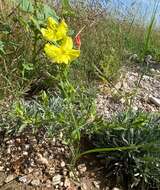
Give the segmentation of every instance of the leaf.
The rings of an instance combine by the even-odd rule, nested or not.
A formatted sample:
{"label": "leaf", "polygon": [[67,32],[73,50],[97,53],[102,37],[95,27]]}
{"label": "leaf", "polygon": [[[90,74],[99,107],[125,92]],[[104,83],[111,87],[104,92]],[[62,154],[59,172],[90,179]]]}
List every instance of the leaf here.
{"label": "leaf", "polygon": [[2,32],[4,34],[10,34],[11,32],[11,28],[8,24],[2,23],[0,23],[0,32]]}
{"label": "leaf", "polygon": [[59,18],[56,14],[56,13],[52,8],[45,4],[44,5],[44,9],[43,7],[44,11],[43,9],[45,18],[47,18],[51,16],[52,17],[56,19],[57,21]]}
{"label": "leaf", "polygon": [[34,11],[33,4],[32,6],[32,1],[30,0],[22,0],[18,3],[20,4],[20,9],[26,12],[28,12],[33,13]]}
{"label": "leaf", "polygon": [[38,10],[39,8],[37,15],[37,19],[43,21],[41,20],[45,20],[49,17],[53,17],[56,21],[57,20],[58,22],[59,18],[54,10],[55,9],[53,9],[49,6],[46,4],[39,4]]}
{"label": "leaf", "polygon": [[33,24],[36,28],[37,29],[40,31],[41,30],[39,21],[36,19],[32,17],[30,18]]}

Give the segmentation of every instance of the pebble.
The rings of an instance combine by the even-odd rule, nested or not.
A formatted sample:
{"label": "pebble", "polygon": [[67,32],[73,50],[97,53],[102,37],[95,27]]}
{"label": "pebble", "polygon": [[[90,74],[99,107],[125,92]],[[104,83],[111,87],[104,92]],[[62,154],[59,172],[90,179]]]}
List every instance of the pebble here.
{"label": "pebble", "polygon": [[150,95],[149,97],[149,101],[153,103],[157,106],[160,107],[160,99],[158,98],[156,98]]}
{"label": "pebble", "polygon": [[33,168],[29,167],[28,169],[28,173],[32,173],[33,172]]}
{"label": "pebble", "polygon": [[68,172],[66,168],[64,168],[63,171],[63,175],[66,176]]}
{"label": "pebble", "polygon": [[60,165],[61,165],[62,168],[64,168],[66,164],[65,163],[63,160]]}
{"label": "pebble", "polygon": [[59,174],[55,175],[52,179],[52,183],[54,187],[55,186],[61,183],[62,176]]}
{"label": "pebble", "polygon": [[48,160],[39,153],[37,153],[37,155],[39,159],[38,160],[40,163],[45,165],[48,166],[49,164]]}
{"label": "pebble", "polygon": [[82,183],[81,187],[82,185],[81,189],[82,187],[82,190],[88,190],[88,187],[86,183]]}
{"label": "pebble", "polygon": [[40,184],[40,180],[39,179],[35,179],[31,181],[31,185],[35,186],[39,186]]}
{"label": "pebble", "polygon": [[80,173],[81,174],[85,173],[87,169],[85,164],[80,164],[79,166],[78,164],[78,169]]}
{"label": "pebble", "polygon": [[55,167],[54,169],[53,167],[49,169],[49,173],[52,177],[55,173]]}
{"label": "pebble", "polygon": [[11,174],[10,176],[9,174],[5,180],[5,183],[9,183],[10,181],[14,180],[15,176]]}
{"label": "pebble", "polygon": [[26,151],[24,151],[23,154],[24,156],[28,156],[28,152]]}
{"label": "pebble", "polygon": [[64,187],[69,188],[70,188],[70,184],[71,186],[70,181],[67,177],[66,177],[64,181]]}
{"label": "pebble", "polygon": [[26,143],[25,148],[26,151],[30,149],[30,145],[28,143],[27,145]]}
{"label": "pebble", "polygon": [[2,165],[0,168],[0,172],[4,171],[4,167]]}
{"label": "pebble", "polygon": [[28,184],[32,181],[28,179],[26,174],[25,176],[24,176],[18,178],[20,179],[18,179],[21,183]]}
{"label": "pebble", "polygon": [[122,190],[119,188],[115,187],[111,190]]}
{"label": "pebble", "polygon": [[98,189],[100,189],[100,181],[93,181],[94,186]]}
{"label": "pebble", "polygon": [[50,180],[47,180],[46,182],[46,186],[47,188],[51,188],[52,186],[52,184]]}

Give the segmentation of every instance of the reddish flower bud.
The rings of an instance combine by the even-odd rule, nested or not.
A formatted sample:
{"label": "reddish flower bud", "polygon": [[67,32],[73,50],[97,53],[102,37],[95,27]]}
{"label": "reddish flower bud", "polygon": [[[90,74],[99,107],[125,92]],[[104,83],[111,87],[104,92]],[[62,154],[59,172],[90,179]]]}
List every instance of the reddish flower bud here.
{"label": "reddish flower bud", "polygon": [[81,46],[81,41],[80,34],[79,34],[77,35],[76,35],[75,39],[75,43],[79,50]]}

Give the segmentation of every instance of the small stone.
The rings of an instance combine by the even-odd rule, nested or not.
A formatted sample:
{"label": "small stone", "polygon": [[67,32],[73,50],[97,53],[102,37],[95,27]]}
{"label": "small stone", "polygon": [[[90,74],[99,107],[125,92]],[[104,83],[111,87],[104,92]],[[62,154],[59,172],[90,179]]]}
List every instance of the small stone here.
{"label": "small stone", "polygon": [[11,146],[8,146],[7,150],[7,154],[11,154]]}
{"label": "small stone", "polygon": [[65,167],[65,162],[63,160],[60,165],[62,166],[60,167]]}
{"label": "small stone", "polygon": [[88,187],[86,183],[82,183],[81,187],[82,185],[82,190],[88,190]]}
{"label": "small stone", "polygon": [[21,147],[18,147],[17,150],[20,151],[21,151]]}
{"label": "small stone", "polygon": [[16,138],[15,142],[16,140],[16,143],[20,144],[21,143],[21,139],[20,138]]}
{"label": "small stone", "polygon": [[61,151],[62,152],[66,151],[65,150],[62,146]]}
{"label": "small stone", "polygon": [[24,151],[23,154],[24,156],[28,156],[28,152]]}
{"label": "small stone", "polygon": [[15,176],[14,175],[10,175],[6,177],[8,178],[5,179],[5,183],[9,183],[10,181],[14,180]]}
{"label": "small stone", "polygon": [[21,183],[28,184],[32,181],[26,177],[28,176],[24,175],[26,176],[19,177],[19,180]]}
{"label": "small stone", "polygon": [[111,190],[121,190],[119,188],[115,187]]}
{"label": "small stone", "polygon": [[13,140],[9,140],[5,143],[9,145],[13,144]]}
{"label": "small stone", "polygon": [[138,107],[134,105],[132,108],[134,111],[138,111]]}
{"label": "small stone", "polygon": [[26,151],[30,149],[30,145],[28,143],[27,145],[26,143],[25,148]]}
{"label": "small stone", "polygon": [[80,164],[79,166],[78,164],[78,169],[80,173],[81,174],[85,173],[87,169],[85,164]]}
{"label": "small stone", "polygon": [[124,98],[121,98],[120,101],[123,105],[126,101]]}
{"label": "small stone", "polygon": [[66,168],[64,168],[63,171],[63,175],[66,176],[68,172]]}
{"label": "small stone", "polygon": [[90,175],[92,176],[90,177],[92,177],[96,176],[95,175],[94,171],[93,173],[92,171]]}
{"label": "small stone", "polygon": [[56,138],[54,136],[52,140],[52,145],[55,145],[56,143]]}
{"label": "small stone", "polygon": [[55,167],[54,169],[53,167],[49,169],[49,173],[52,177],[55,173]]}
{"label": "small stone", "polygon": [[52,178],[52,182],[53,186],[55,186],[61,183],[62,176],[58,174],[56,175]]}
{"label": "small stone", "polygon": [[39,158],[38,160],[40,163],[45,165],[48,166],[49,164],[48,160],[40,154],[38,152],[37,155]]}
{"label": "small stone", "polygon": [[28,168],[28,173],[32,173],[33,172],[33,168],[29,167],[31,168]]}
{"label": "small stone", "polygon": [[39,179],[35,179],[31,181],[31,185],[35,186],[39,186],[40,184],[40,180]]}
{"label": "small stone", "polygon": [[4,167],[2,165],[0,168],[0,172],[4,171]]}
{"label": "small stone", "polygon": [[94,186],[98,189],[100,189],[100,182],[98,181],[93,181]]}
{"label": "small stone", "polygon": [[152,69],[151,67],[150,72],[155,73],[156,71],[153,67]]}
{"label": "small stone", "polygon": [[149,96],[149,101],[153,103],[157,106],[160,107],[160,99],[158,98],[152,97],[154,96]]}
{"label": "small stone", "polygon": [[47,188],[51,188],[52,186],[52,184],[50,180],[47,180],[46,182],[46,186]]}
{"label": "small stone", "polygon": [[119,90],[121,88],[122,84],[121,82],[118,82],[115,86],[116,89]]}
{"label": "small stone", "polygon": [[70,184],[70,180],[66,177],[64,181],[64,187],[66,188],[70,188],[71,182]]}

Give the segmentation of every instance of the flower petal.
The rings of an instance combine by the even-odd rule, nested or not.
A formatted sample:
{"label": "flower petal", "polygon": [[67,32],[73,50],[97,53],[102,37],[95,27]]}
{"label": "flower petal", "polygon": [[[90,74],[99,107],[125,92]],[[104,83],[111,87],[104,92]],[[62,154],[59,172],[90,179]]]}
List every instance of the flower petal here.
{"label": "flower petal", "polygon": [[56,22],[52,17],[48,17],[48,20],[47,27],[53,30],[55,30],[58,26],[57,20]]}
{"label": "flower petal", "polygon": [[73,47],[73,41],[71,37],[66,37],[63,42],[61,46],[61,48],[65,50],[66,51],[68,51],[72,49]]}
{"label": "flower petal", "polygon": [[54,31],[48,28],[47,29],[43,28],[42,27],[41,32],[45,40],[46,39],[47,41],[51,41],[56,40],[56,35]]}
{"label": "flower petal", "polygon": [[70,61],[72,61],[79,57],[80,55],[80,50],[75,50],[73,49],[68,52],[67,53],[70,58]]}
{"label": "flower petal", "polygon": [[60,48],[59,48],[55,46],[56,45],[46,44],[44,48],[44,50],[48,58],[50,58],[53,62],[57,62],[57,58],[61,57],[62,53]]}
{"label": "flower petal", "polygon": [[56,36],[57,34],[57,39],[61,40],[62,39],[66,37],[68,31],[68,27],[64,20],[63,19],[57,28],[57,32]]}

